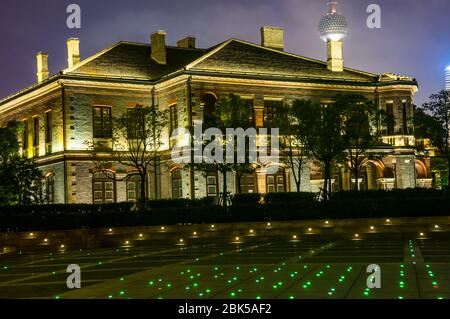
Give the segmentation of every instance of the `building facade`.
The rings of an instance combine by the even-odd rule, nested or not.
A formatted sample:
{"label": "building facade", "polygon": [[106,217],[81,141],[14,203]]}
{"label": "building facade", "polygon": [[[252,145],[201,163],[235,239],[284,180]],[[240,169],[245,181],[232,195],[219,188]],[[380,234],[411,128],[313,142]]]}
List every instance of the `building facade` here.
{"label": "building facade", "polygon": [[[429,163],[416,157],[413,120],[413,96],[419,87],[415,79],[389,73],[378,75],[347,68],[335,68],[333,49],[329,50],[329,62],[324,62],[284,52],[283,29],[264,26],[261,30],[261,45],[235,39],[231,39],[207,49],[196,48],[194,37],[181,39],[176,46],[167,46],[165,32],[159,31],[151,35],[151,44],[120,42],[84,60],[80,60],[79,40],[68,39],[68,67],[50,78],[48,70],[48,55],[42,52],[37,55],[37,83],[0,101],[0,126],[14,120],[24,122],[24,131],[20,137],[23,155],[36,159],[42,173],[44,189],[49,203],[103,203],[133,201],[139,196],[139,181],[134,178],[117,182],[96,171],[87,141],[108,141],[111,137],[111,120],[137,105],[158,105],[160,109],[169,110],[172,116],[164,136],[164,145],[157,170],[149,173],[150,198],[199,198],[219,195],[222,187],[222,176],[216,172],[204,173],[187,169],[172,162],[169,155],[172,144],[170,140],[171,131],[177,127],[185,128],[202,122],[217,100],[231,93],[238,95],[253,107],[255,128],[261,128],[282,103],[290,103],[297,99],[309,99],[323,103],[332,103],[337,93],[359,93],[374,101],[394,119],[395,123],[386,128],[383,145],[372,151],[375,155],[365,161],[362,177],[358,182],[363,189],[384,189],[418,187],[431,187]],[[248,193],[287,192],[296,190],[291,170],[287,165],[279,164],[278,173],[267,175],[265,166],[258,167],[255,173],[243,177],[242,190]],[[302,174],[302,190],[316,192],[323,184],[320,165],[311,159],[304,167]],[[336,189],[350,189],[352,182],[349,170],[345,166],[334,175],[333,184]],[[121,180],[132,172],[128,166],[116,165],[108,173]],[[236,179],[230,171],[228,178],[228,191],[236,192]]]}

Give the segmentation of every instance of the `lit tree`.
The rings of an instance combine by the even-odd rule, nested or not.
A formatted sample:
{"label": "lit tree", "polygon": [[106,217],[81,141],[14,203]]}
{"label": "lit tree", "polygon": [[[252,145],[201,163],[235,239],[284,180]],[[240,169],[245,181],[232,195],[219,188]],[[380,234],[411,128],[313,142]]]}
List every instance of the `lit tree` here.
{"label": "lit tree", "polygon": [[302,172],[307,159],[310,157],[310,153],[306,145],[306,132],[302,131],[306,128],[301,125],[302,113],[304,109],[303,106],[306,101],[302,100],[296,100],[290,105],[284,104],[277,110],[277,114],[272,122],[269,126],[279,128],[281,137],[281,153],[286,164],[290,166],[291,168],[295,183],[297,192],[301,192]]}
{"label": "lit tree", "polygon": [[41,191],[41,185],[42,175],[33,160],[22,157],[19,153],[20,144],[17,138],[23,128],[22,124],[17,122],[10,122],[6,128],[0,128],[0,204],[17,204],[26,205],[43,203],[43,195]]}
{"label": "lit tree", "polygon": [[297,111],[301,115],[299,118],[299,132],[302,132],[302,140],[306,149],[319,161],[322,163],[323,167],[324,182],[323,187],[323,197],[326,201],[332,188],[331,183],[331,177],[333,164],[340,160],[347,147],[342,135],[342,127],[341,123],[342,115],[341,110],[333,105],[323,105],[307,100],[299,100],[295,102]]}
{"label": "lit tree", "polygon": [[236,163],[238,149],[234,139],[226,135],[227,129],[236,129],[241,128],[245,130],[254,126],[251,120],[253,117],[253,112],[252,108],[245,104],[240,97],[233,94],[231,94],[218,100],[214,111],[209,118],[207,123],[204,123],[204,129],[217,128],[224,134],[220,137],[215,139],[214,142],[219,143],[218,147],[222,149],[223,154],[227,154],[227,149],[233,146],[234,158],[230,161],[225,157],[223,161],[219,162],[208,163],[204,160],[203,163],[193,165],[199,170],[205,172],[213,170],[221,173],[223,185],[222,203],[225,208],[228,206],[229,199],[229,195],[227,183],[227,172],[235,172],[238,186],[238,193],[242,192],[241,181],[244,174],[253,172],[254,169],[248,158],[248,147],[246,150],[245,163]]}
{"label": "lit tree", "polygon": [[[427,122],[431,125],[427,129],[426,133],[431,140],[434,147],[437,149],[436,156],[447,161],[447,169],[448,177],[447,181],[450,181],[450,91],[444,90],[436,94],[431,95],[428,102],[423,104],[422,107],[432,117],[433,121],[429,118]],[[447,183],[447,191],[450,187],[450,183]],[[419,117],[416,121],[421,119]],[[422,117],[422,119],[428,119],[423,117]]]}
{"label": "lit tree", "polygon": [[355,95],[350,94],[346,95],[341,95],[336,98],[335,107],[341,110],[343,123],[342,128],[342,136],[346,147],[345,154],[347,158],[349,167],[355,180],[355,190],[359,191],[359,178],[364,162],[370,155],[370,149],[380,142],[383,130],[387,122],[387,116],[386,112],[379,110],[373,102],[360,95]]}
{"label": "lit tree", "polygon": [[[112,137],[110,146],[102,143],[88,142],[87,143],[93,151],[93,160],[97,169],[105,174],[105,177],[111,178],[107,172],[114,162],[133,168],[135,172],[120,180],[126,180],[133,176],[139,176],[140,180],[140,209],[146,208],[146,203],[149,197],[148,184],[148,174],[152,169],[156,175],[156,170],[160,156],[160,152],[164,144],[163,139],[163,134],[167,127],[169,121],[167,111],[162,111],[156,106],[149,107],[140,105],[136,105],[136,107],[130,109],[125,113],[118,117],[113,119],[112,124]],[[157,181],[155,177],[155,187],[157,187]]]}

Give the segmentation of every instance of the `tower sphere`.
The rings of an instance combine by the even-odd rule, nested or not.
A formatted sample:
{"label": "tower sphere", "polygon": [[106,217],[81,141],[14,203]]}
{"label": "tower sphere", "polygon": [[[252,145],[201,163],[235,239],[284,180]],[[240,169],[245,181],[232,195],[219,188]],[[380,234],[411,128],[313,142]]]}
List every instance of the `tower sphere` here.
{"label": "tower sphere", "polygon": [[319,23],[319,30],[321,39],[325,41],[339,41],[343,39],[347,35],[348,31],[348,24],[346,18],[342,15],[337,12],[337,2],[328,2],[329,9],[328,13],[322,17]]}

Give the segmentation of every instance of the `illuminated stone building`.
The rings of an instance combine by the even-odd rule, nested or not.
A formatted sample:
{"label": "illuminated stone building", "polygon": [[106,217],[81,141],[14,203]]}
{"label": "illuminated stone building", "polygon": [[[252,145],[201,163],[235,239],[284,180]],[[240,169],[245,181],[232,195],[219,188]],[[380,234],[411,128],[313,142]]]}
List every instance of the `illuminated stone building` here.
{"label": "illuminated stone building", "polygon": [[[418,86],[413,78],[389,74],[378,75],[343,67],[342,43],[328,43],[328,62],[323,62],[284,51],[283,28],[265,27],[261,29],[261,45],[235,39],[231,39],[207,49],[196,48],[195,38],[190,37],[180,40],[176,46],[167,46],[165,32],[159,31],[152,34],[150,43],[119,42],[86,59],[80,60],[79,39],[68,39],[68,67],[55,75],[49,77],[47,53],[37,54],[37,83],[0,101],[0,125],[5,125],[12,120],[22,121],[26,128],[20,138],[25,156],[35,157],[43,176],[49,203],[99,203],[133,201],[138,195],[139,182],[134,179],[118,182],[103,178],[95,169],[85,141],[107,141],[111,136],[111,118],[137,105],[151,105],[155,103],[162,109],[170,110],[172,118],[165,137],[165,148],[162,152],[160,165],[156,173],[151,173],[149,189],[152,198],[184,198],[214,196],[221,192],[221,175],[213,172],[206,176],[202,173],[190,171],[172,163],[168,156],[170,144],[169,132],[176,127],[187,127],[196,122],[201,122],[220,97],[233,93],[248,101],[253,108],[255,128],[263,127],[267,118],[283,103],[289,103],[297,99],[311,99],[324,103],[332,103],[336,93],[360,93],[375,101],[395,119],[395,124],[387,128],[387,134],[383,138],[385,144],[374,150],[377,159],[366,161],[360,182],[362,189],[383,189],[431,186],[428,163],[416,158],[415,149],[412,100]],[[245,192],[273,192],[296,191],[290,168],[281,164],[277,174],[266,175],[262,166],[255,173],[244,177],[243,188]],[[302,191],[318,191],[323,182],[320,170],[314,161],[310,161],[303,170]],[[336,188],[349,189],[352,182],[349,171],[344,168],[333,179]],[[111,167],[111,173],[120,179],[130,173],[128,167]],[[237,182],[230,172],[228,189],[235,193]]]}

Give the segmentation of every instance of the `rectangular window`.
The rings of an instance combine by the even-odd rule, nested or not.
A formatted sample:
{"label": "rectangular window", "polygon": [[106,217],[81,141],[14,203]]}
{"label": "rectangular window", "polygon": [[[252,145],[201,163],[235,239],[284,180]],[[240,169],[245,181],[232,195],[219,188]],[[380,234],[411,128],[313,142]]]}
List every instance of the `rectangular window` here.
{"label": "rectangular window", "polygon": [[267,187],[267,192],[270,193],[281,193],[286,192],[286,181],[285,177],[284,172],[285,171],[281,170],[276,174],[272,175],[267,175],[267,181],[266,179]]}
{"label": "rectangular window", "polygon": [[177,105],[174,105],[170,106],[170,135],[172,135],[173,131],[178,128],[178,109]]}
{"label": "rectangular window", "polygon": [[395,122],[394,111],[394,107],[393,103],[389,103],[386,105],[387,117],[387,134],[390,135],[394,135]]}
{"label": "rectangular window", "polygon": [[45,142],[47,143],[51,143],[52,141],[52,115],[51,111],[49,111],[45,113]]}
{"label": "rectangular window", "polygon": [[93,120],[94,138],[112,138],[112,116],[110,107],[93,107]]}
{"label": "rectangular window", "polygon": [[403,134],[408,134],[408,129],[407,112],[407,104],[408,103],[404,102],[402,104],[402,108],[403,126]]}
{"label": "rectangular window", "polygon": [[92,180],[93,188],[93,200],[94,204],[103,204],[114,203],[116,200],[115,185],[115,181],[110,178],[114,178],[114,174],[106,173],[95,173]]}
{"label": "rectangular window", "polygon": [[182,173],[181,169],[176,169],[172,174],[172,195],[174,199],[178,199],[183,198],[183,190],[182,177]]}
{"label": "rectangular window", "polygon": [[23,122],[24,125],[22,137],[22,145],[24,150],[28,148],[28,144],[29,140],[28,141],[29,133],[29,127],[28,120],[27,120]]}
{"label": "rectangular window", "polygon": [[208,173],[206,178],[207,182],[207,196],[210,197],[216,197],[218,194],[218,177],[217,172],[212,172]]}
{"label": "rectangular window", "polygon": [[38,117],[34,117],[33,120],[33,146],[39,146],[39,119]]}
{"label": "rectangular window", "polygon": [[128,108],[127,111],[127,133],[128,139],[139,139],[143,137],[144,133],[144,120],[145,122],[144,116],[145,116],[141,108]]}
{"label": "rectangular window", "polygon": [[257,189],[256,176],[255,174],[244,174],[241,178],[241,189],[243,194],[256,193],[257,193]]}
{"label": "rectangular window", "polygon": [[141,181],[140,177],[136,176],[135,176],[128,180],[127,183],[127,198],[129,202],[134,202],[138,201],[141,197]]}
{"label": "rectangular window", "polygon": [[278,108],[279,110],[282,106],[283,101],[264,101],[264,126],[271,126],[271,125],[275,119],[276,114]]}

